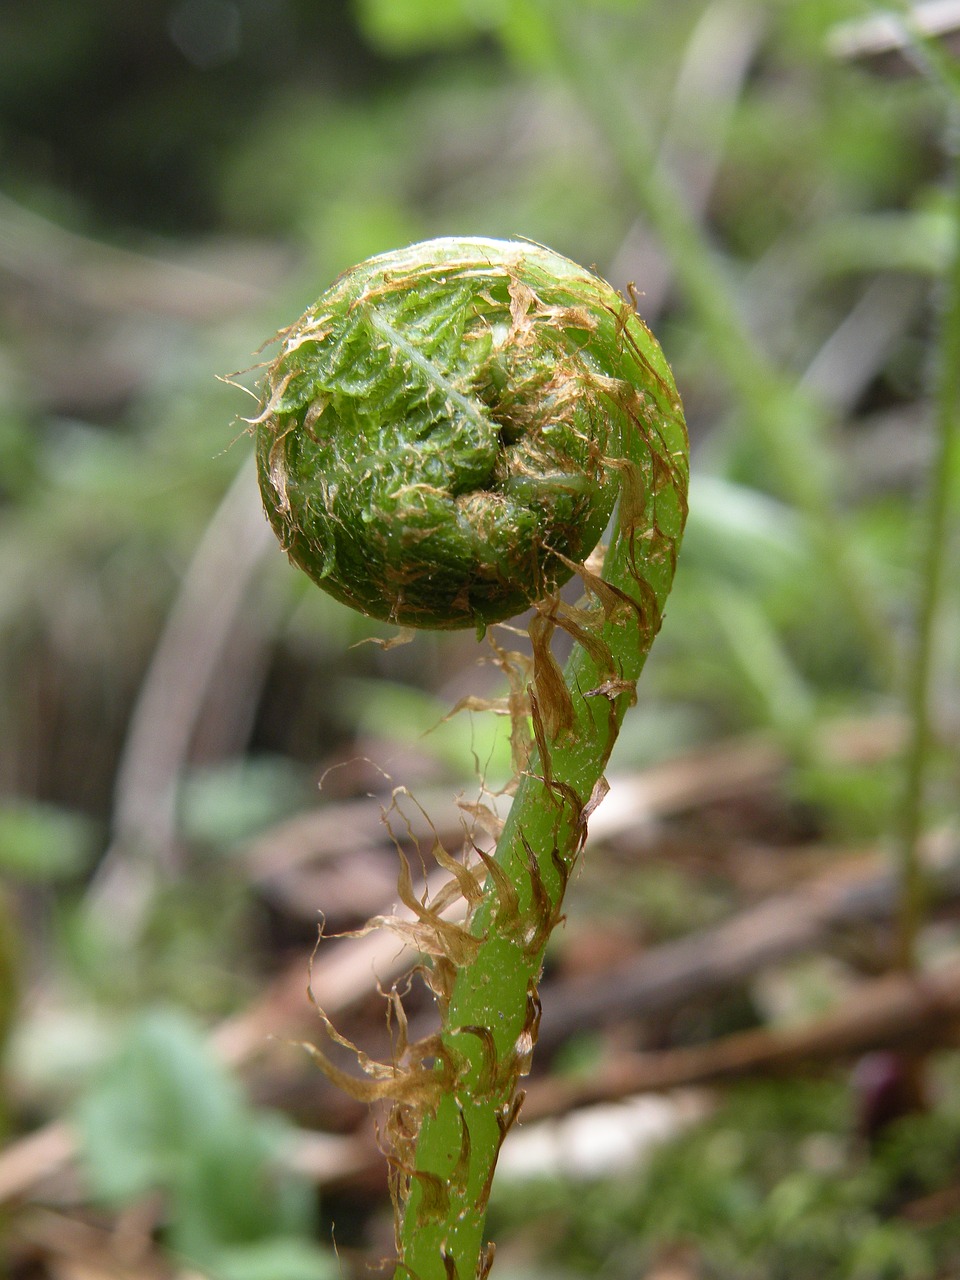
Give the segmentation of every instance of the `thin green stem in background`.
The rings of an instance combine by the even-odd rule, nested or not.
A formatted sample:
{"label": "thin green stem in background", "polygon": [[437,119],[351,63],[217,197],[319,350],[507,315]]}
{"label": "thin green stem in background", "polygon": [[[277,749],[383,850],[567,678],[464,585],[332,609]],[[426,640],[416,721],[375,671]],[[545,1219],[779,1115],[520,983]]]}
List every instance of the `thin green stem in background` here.
{"label": "thin green stem in background", "polygon": [[[916,965],[916,938],[923,919],[926,895],[918,848],[924,823],[924,802],[932,748],[932,707],[935,678],[936,634],[945,578],[945,551],[955,510],[957,478],[960,474],[960,166],[955,155],[953,181],[954,248],[952,264],[946,280],[940,341],[936,411],[937,448],[924,522],[925,540],[920,562],[921,592],[917,608],[915,638],[907,673],[907,697],[910,731],[904,766],[904,785],[897,844],[901,883],[898,959],[901,968],[910,969]],[[960,107],[954,106],[951,123],[955,148],[960,130]]]}

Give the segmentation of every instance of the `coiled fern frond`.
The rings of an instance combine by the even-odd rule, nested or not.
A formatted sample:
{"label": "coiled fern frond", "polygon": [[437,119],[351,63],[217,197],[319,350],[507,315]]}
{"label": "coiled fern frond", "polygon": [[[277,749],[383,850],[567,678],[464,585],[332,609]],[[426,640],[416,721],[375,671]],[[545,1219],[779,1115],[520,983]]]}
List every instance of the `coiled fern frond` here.
{"label": "coiled fern frond", "polygon": [[[361,1097],[394,1099],[392,1136],[400,1278],[461,1280],[486,1271],[491,1255],[482,1251],[484,1211],[500,1144],[517,1112],[539,1021],[538,981],[546,942],[560,915],[565,886],[586,836],[587,818],[604,793],[603,771],[664,611],[686,514],[687,438],[679,397],[659,346],[630,305],[599,277],[537,244],[477,239],[440,239],[372,259],[347,272],[281,337],[282,350],[268,371],[256,433],[259,480],[268,517],[292,560],[333,596],[376,618],[428,628],[486,627],[532,606],[532,659],[496,649],[511,680],[515,738],[533,727],[513,802],[495,851],[466,866],[439,847],[433,853],[469,906],[464,924],[454,923],[436,906],[419,901],[404,875],[399,890],[416,921],[413,941],[432,962],[429,980],[441,1017],[440,1034],[405,1048],[393,1064],[360,1063],[373,1080],[353,1084],[316,1049],[322,1067]],[[559,626],[576,641],[564,672],[553,657],[551,638]],[[576,572],[583,578],[584,599],[570,606],[557,591]],[[617,516],[601,568],[592,553],[615,511]]]}
{"label": "coiled fern frond", "polygon": [[632,414],[648,411],[644,386],[665,376],[640,322],[605,283],[558,255],[532,244],[447,238],[372,259],[348,272],[284,335],[282,352],[270,369],[264,411],[257,430],[258,473],[268,515],[291,559],[332,595],[367,614],[404,625],[434,628],[478,627],[510,617],[563,584],[598,542],[612,512]]}

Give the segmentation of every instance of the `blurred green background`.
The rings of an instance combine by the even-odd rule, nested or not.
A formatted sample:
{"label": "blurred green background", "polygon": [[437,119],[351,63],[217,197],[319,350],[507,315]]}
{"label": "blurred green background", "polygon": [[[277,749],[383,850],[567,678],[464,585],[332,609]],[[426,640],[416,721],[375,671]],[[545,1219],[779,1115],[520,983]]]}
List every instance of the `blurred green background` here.
{"label": "blurred green background", "polygon": [[[224,1280],[293,1280],[355,1273],[389,1251],[389,1208],[366,1114],[331,1094],[283,1038],[319,1033],[303,989],[320,911],[333,929],[356,927],[395,897],[395,854],[369,798],[408,785],[432,816],[456,794],[507,782],[510,750],[502,722],[481,713],[445,718],[463,696],[500,693],[496,669],[471,636],[425,636],[395,650],[355,643],[390,631],[350,615],[297,576],[267,535],[251,476],[246,428],[263,340],[296,318],[338,272],[369,255],[437,234],[519,236],[548,244],[629,289],[673,365],[689,416],[694,466],[690,526],[666,622],[612,765],[623,779],[677,778],[696,759],[701,789],[596,841],[550,966],[558,981],[711,927],[788,886],[796,891],[867,854],[901,872],[899,901],[776,968],[742,978],[712,1004],[580,1031],[542,1070],[591,1071],[612,1047],[658,1051],[825,1012],[905,959],[920,969],[956,963],[960,942],[953,891],[910,895],[910,869],[930,846],[956,867],[960,784],[960,449],[950,370],[960,357],[953,157],[960,92],[953,48],[960,17],[941,4],[937,38],[904,52],[871,43],[871,6],[845,0],[148,0],[40,0],[0,8],[0,1006],[6,1048],[0,1106],[0,1249],[11,1277],[207,1275]],[[589,1196],[550,1167],[493,1206],[503,1276],[940,1277],[960,1275],[960,1089],[950,1045],[952,1011],[919,1066],[923,1088],[888,1123],[857,1122],[867,1105],[848,1051],[781,1085],[738,1085],[653,1166],[598,1173]],[[717,790],[724,763],[749,746],[765,762],[738,787]],[[376,995],[345,1015],[359,1037],[384,1035]]]}

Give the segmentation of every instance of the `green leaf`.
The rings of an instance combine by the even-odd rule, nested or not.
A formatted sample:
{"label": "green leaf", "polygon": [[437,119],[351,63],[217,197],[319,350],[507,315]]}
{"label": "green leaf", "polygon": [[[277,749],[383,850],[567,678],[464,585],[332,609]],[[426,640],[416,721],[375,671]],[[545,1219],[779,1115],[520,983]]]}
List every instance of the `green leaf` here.
{"label": "green leaf", "polygon": [[27,879],[42,881],[54,881],[77,875],[89,865],[93,851],[93,828],[91,823],[80,815],[51,806],[25,803],[14,803],[0,806],[0,870]]}
{"label": "green leaf", "polygon": [[[370,39],[388,53],[405,54],[464,45],[483,33],[494,33],[511,56],[523,64],[541,62],[550,40],[550,7],[526,0],[358,0],[358,11],[361,24]],[[603,0],[604,4],[622,7],[632,0]]]}
{"label": "green leaf", "polygon": [[184,1164],[178,1182],[170,1235],[170,1245],[185,1257],[206,1262],[218,1256],[225,1246],[247,1248],[277,1235],[307,1235],[314,1225],[309,1184],[282,1171],[276,1159],[284,1134],[284,1125],[270,1117],[246,1111],[228,1128],[218,1128]]}
{"label": "green leaf", "polygon": [[712,576],[720,574],[751,585],[769,585],[789,579],[808,568],[811,558],[800,520],[793,509],[776,499],[751,488],[722,478],[700,473],[691,477],[690,510],[684,541],[685,569],[702,568]]}
{"label": "green leaf", "polygon": [[222,1252],[206,1268],[211,1280],[334,1280],[342,1273],[333,1254],[303,1241],[291,1238],[274,1238],[255,1244]]}
{"label": "green leaf", "polygon": [[79,1104],[77,1117],[88,1177],[96,1195],[109,1202],[123,1204],[157,1188],[167,1193],[170,1247],[195,1263],[205,1265],[228,1249],[251,1246],[274,1237],[306,1236],[312,1228],[311,1190],[307,1184],[281,1168],[276,1158],[286,1130],[281,1121],[249,1108],[235,1084],[212,1057],[200,1033],[183,1016],[154,1011],[135,1022],[123,1051]]}
{"label": "green leaf", "polygon": [[414,741],[418,749],[458,776],[473,780],[480,772],[492,786],[510,778],[509,718],[486,713],[463,712],[453,715],[450,703],[409,686],[383,680],[350,679],[341,681],[338,690],[338,701],[345,723],[355,725],[363,734],[408,746]]}
{"label": "green leaf", "polygon": [[216,766],[197,770],[183,782],[180,797],[180,827],[187,840],[219,847],[229,847],[305,807],[315,798],[314,787],[304,770],[291,761],[274,758],[230,761]]}
{"label": "green leaf", "polygon": [[20,947],[20,936],[15,926],[14,919],[5,896],[0,891],[0,1054],[4,1050],[8,1036],[15,1023],[18,1011]]}
{"label": "green leaf", "polygon": [[477,25],[461,0],[358,0],[357,8],[361,25],[370,39],[388,52],[396,54],[417,52],[425,49],[457,45],[476,35]]}
{"label": "green leaf", "polygon": [[750,594],[720,583],[707,599],[722,638],[743,681],[743,689],[763,713],[765,719],[796,746],[801,746],[806,739],[813,723],[815,706],[811,691],[764,610]]}
{"label": "green leaf", "polygon": [[80,1102],[78,1117],[89,1178],[97,1195],[107,1200],[123,1202],[156,1187],[174,1185],[182,1178],[185,1167],[216,1140],[217,1135],[234,1123],[245,1119],[237,1090],[211,1058],[198,1032],[179,1014],[154,1012],[139,1019],[132,1027],[124,1047],[97,1084]]}

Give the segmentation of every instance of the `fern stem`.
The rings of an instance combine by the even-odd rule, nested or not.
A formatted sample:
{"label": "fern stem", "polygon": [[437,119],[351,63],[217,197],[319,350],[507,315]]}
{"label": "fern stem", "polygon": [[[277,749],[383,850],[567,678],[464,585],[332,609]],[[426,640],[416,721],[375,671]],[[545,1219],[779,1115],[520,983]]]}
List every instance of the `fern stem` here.
{"label": "fern stem", "polygon": [[[507,883],[491,877],[483,906],[472,921],[472,932],[481,942],[475,957],[458,972],[443,1033],[444,1048],[458,1063],[459,1083],[423,1121],[416,1144],[416,1160],[400,1236],[402,1262],[396,1274],[430,1280],[473,1277],[480,1261],[486,1200],[501,1141],[513,1115],[518,1060],[533,1049],[539,1012],[535,994],[549,930],[559,916],[565,888],[585,835],[586,807],[594,796],[662,616],[673,573],[673,560],[685,514],[686,466],[682,423],[673,419],[666,453],[673,471],[669,484],[648,497],[643,518],[620,529],[604,563],[603,580],[636,602],[638,611],[620,612],[597,629],[589,648],[576,644],[562,676],[571,697],[572,721],[546,744],[547,770],[538,752],[520,784],[495,855]],[[660,554],[641,561],[636,542],[641,528],[655,530]],[[649,473],[647,446],[638,433],[633,457]]]}
{"label": "fern stem", "polygon": [[[438,906],[416,902],[402,877],[400,893],[417,918],[413,940],[433,961],[428,977],[442,1019],[439,1035],[400,1049],[392,1065],[360,1061],[375,1083],[353,1081],[315,1049],[317,1063],[358,1097],[394,1100],[388,1130],[393,1143],[400,1275],[425,1280],[467,1280],[481,1270],[484,1214],[499,1147],[519,1105],[518,1081],[528,1068],[539,1021],[537,986],[543,957],[618,730],[663,615],[686,515],[688,448],[682,410],[669,368],[649,330],[606,282],[541,246],[479,239],[446,239],[374,258],[347,273],[284,335],[281,353],[268,370],[261,415],[256,419],[258,472],[267,515],[292,560],[335,597],[376,617],[425,628],[485,627],[534,604],[529,708],[536,744],[493,859],[483,857],[479,876],[435,851],[471,907],[465,927],[445,921]],[[600,578],[584,564],[616,508],[616,529]],[[565,673],[561,673],[549,645],[558,626],[576,641]],[[579,607],[564,604],[556,590],[578,570],[587,592]]]}

